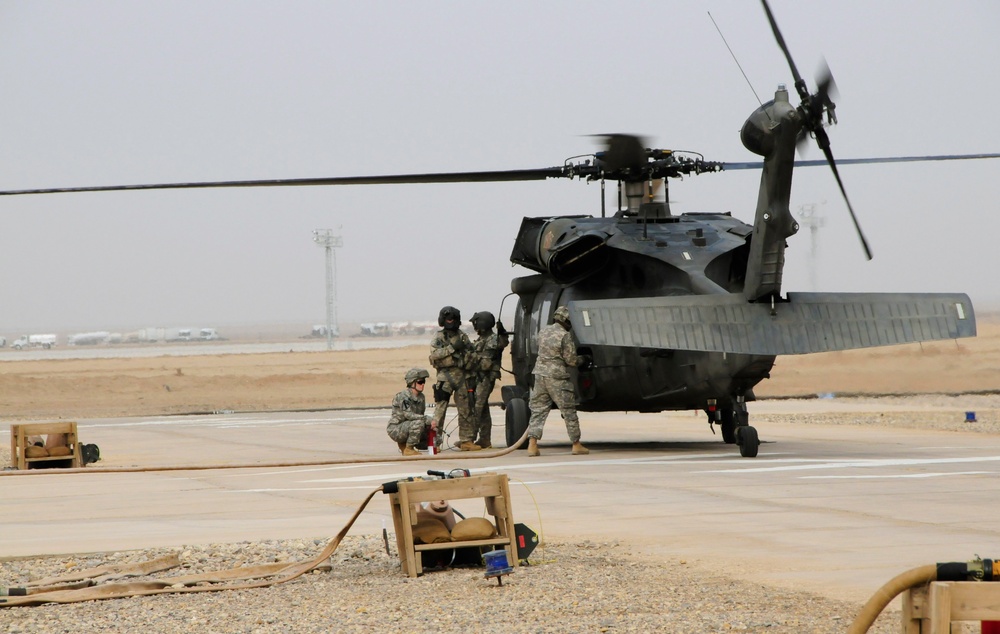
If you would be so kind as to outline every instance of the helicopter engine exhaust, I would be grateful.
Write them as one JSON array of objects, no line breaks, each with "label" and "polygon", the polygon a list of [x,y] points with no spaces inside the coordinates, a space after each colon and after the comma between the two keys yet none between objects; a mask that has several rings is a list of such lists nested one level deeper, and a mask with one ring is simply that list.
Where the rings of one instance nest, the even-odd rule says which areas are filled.
[{"label": "helicopter engine exhaust", "polygon": [[563,217],[554,219],[538,218],[524,218],[510,258],[511,262],[542,273],[548,273],[558,283],[567,284],[579,281],[601,270],[609,262],[610,254],[606,244],[610,236],[604,231],[591,229],[585,230],[577,225],[575,217]]}]

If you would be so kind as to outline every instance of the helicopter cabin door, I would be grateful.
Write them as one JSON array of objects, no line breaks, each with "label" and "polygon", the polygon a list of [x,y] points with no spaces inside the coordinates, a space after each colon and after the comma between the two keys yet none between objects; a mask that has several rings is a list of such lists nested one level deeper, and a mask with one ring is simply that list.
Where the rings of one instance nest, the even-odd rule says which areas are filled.
[{"label": "helicopter cabin door", "polygon": [[529,317],[528,331],[530,340],[528,350],[533,366],[538,350],[538,335],[541,329],[552,323],[552,314],[559,305],[558,301],[563,290],[557,287],[550,289],[541,289],[535,296],[533,305]]},{"label": "helicopter cabin door", "polygon": [[552,314],[558,305],[558,300],[561,294],[561,288],[542,288],[532,295],[527,297],[522,297],[521,302],[530,301],[530,305],[521,305],[516,313],[515,328],[517,333],[524,333],[524,337],[516,337],[511,351],[514,358],[515,373],[516,383],[528,390],[533,383],[532,374],[538,351],[538,335],[540,330],[550,323]]}]

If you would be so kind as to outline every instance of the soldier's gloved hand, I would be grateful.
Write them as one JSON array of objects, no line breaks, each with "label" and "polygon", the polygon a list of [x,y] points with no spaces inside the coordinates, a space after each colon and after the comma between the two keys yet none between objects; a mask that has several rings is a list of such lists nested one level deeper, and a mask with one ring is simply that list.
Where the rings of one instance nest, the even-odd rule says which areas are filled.
[{"label": "soldier's gloved hand", "polygon": [[453,349],[457,352],[463,351],[466,347],[465,340],[462,338],[457,338],[452,344]]},{"label": "soldier's gloved hand", "polygon": [[501,321],[497,321],[497,333],[500,335],[507,335],[508,333]]},{"label": "soldier's gloved hand", "polygon": [[581,355],[581,361],[578,367],[582,370],[587,371],[591,370],[595,367],[593,357],[590,355]]}]

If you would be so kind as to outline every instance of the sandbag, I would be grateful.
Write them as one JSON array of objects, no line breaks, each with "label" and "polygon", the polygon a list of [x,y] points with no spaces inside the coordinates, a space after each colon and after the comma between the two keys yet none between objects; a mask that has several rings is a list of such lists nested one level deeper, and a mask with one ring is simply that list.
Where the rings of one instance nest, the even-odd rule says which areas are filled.
[{"label": "sandbag", "polygon": [[492,538],[496,536],[496,529],[493,523],[485,518],[468,518],[459,521],[451,531],[451,536],[453,541],[466,541],[486,539]]},{"label": "sandbag", "polygon": [[50,457],[72,456],[73,452],[68,446],[63,445],[61,446],[56,446],[48,448],[48,453]]},{"label": "sandbag", "polygon": [[444,523],[440,519],[429,517],[418,518],[418,523],[413,528],[413,533],[414,543],[430,544],[437,543],[444,543],[452,541],[451,535]]},{"label": "sandbag", "polygon": [[41,458],[49,456],[49,451],[43,447],[37,446],[32,445],[24,448],[24,454],[25,458]]}]

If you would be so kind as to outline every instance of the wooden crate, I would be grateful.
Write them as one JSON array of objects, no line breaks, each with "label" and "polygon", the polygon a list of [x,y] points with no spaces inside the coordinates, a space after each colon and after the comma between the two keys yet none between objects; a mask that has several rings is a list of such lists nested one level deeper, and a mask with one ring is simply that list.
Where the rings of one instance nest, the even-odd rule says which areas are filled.
[{"label": "wooden crate", "polygon": [[[398,483],[398,492],[389,495],[402,571],[411,577],[416,577],[423,572],[421,553],[426,551],[481,546],[492,546],[505,548],[511,567],[517,566],[518,560],[514,523],[510,497],[508,478],[506,474],[487,473],[463,478],[420,480]],[[413,528],[417,522],[414,505],[423,502],[477,498],[485,498],[487,513],[492,516],[499,537],[481,540],[428,544],[413,544]]]},{"label": "wooden crate", "polygon": [[[64,461],[70,461],[72,468],[82,467],[81,450],[78,439],[76,422],[50,422],[48,423],[10,424],[11,440],[11,466],[21,470],[29,468],[32,464],[59,460]],[[35,458],[26,458],[25,453],[28,437],[48,434],[66,434],[66,444],[73,452],[67,456],[50,456]]]},{"label": "wooden crate", "polygon": [[902,596],[902,634],[949,634],[952,630],[952,624],[965,621],[1000,621],[1000,582],[932,582],[926,585],[905,591]]}]

